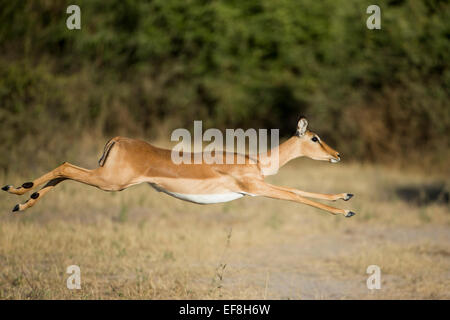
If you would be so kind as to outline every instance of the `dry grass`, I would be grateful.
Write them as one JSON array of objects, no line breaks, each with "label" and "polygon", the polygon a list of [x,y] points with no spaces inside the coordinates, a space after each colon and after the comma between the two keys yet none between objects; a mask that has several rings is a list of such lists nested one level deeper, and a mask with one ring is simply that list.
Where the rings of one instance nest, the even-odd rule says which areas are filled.
[{"label": "dry grass", "polygon": [[[358,213],[354,218],[335,217],[313,208],[293,203],[261,198],[246,198],[223,204],[201,206],[177,200],[142,185],[117,193],[108,193],[74,182],[66,182],[60,185],[36,206],[22,214],[10,214],[11,207],[25,199],[4,193],[0,196],[0,298],[5,299],[247,299],[345,299],[450,298],[450,218],[448,201],[434,202],[419,206],[398,196],[395,189],[402,186],[418,186],[440,180],[449,185],[448,178],[371,166],[320,163],[303,159],[295,161],[270,180],[274,183],[316,192],[352,192],[356,196],[349,202],[336,202],[336,206],[352,208]],[[366,267],[372,264],[380,266],[382,274],[382,288],[373,292],[366,288]],[[73,264],[81,266],[82,290],[66,289],[66,268]],[[0,177],[3,183],[20,184],[31,177]]]}]

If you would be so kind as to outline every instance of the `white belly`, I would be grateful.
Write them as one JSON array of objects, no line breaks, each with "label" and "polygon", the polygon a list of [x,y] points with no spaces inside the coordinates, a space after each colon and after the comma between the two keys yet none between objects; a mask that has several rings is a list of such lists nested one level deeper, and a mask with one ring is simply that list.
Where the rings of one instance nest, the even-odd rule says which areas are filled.
[{"label": "white belly", "polygon": [[173,192],[168,191],[154,184],[149,184],[158,191],[163,192],[169,195],[179,199],[199,204],[211,204],[218,203],[227,202],[238,199],[245,195],[254,196],[251,194],[235,192],[231,192],[218,194],[184,194]]}]

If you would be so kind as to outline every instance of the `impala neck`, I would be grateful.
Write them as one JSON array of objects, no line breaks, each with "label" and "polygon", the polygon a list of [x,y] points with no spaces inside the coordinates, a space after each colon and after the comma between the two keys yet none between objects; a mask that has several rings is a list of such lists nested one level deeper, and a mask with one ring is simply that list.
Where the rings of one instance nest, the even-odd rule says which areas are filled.
[{"label": "impala neck", "polygon": [[276,152],[278,152],[278,166],[276,167],[272,165],[269,170],[266,170],[265,175],[275,174],[277,170],[283,166],[288,162],[293,159],[303,156],[301,151],[301,147],[299,144],[299,139],[295,136],[290,138],[286,141],[278,146],[272,149],[268,152],[266,156],[261,157],[266,159],[270,157]]},{"label": "impala neck", "polygon": [[299,145],[299,139],[295,136],[290,138],[279,146],[278,148],[279,156],[279,168],[280,168],[285,165],[289,161],[302,156],[301,148]]}]

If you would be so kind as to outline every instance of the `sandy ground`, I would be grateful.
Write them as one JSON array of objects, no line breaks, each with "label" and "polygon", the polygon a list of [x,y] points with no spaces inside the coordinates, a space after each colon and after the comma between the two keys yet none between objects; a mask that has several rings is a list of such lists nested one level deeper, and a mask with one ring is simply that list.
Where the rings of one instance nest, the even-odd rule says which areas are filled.
[{"label": "sandy ground", "polygon": [[[271,299],[339,299],[406,298],[417,298],[417,288],[407,289],[408,282],[403,273],[398,274],[392,273],[384,274],[382,265],[377,258],[370,261],[380,264],[382,285],[380,290],[368,290],[366,282],[369,274],[365,274],[364,268],[352,268],[348,261],[364,252],[377,251],[388,243],[390,246],[419,248],[423,246],[438,247],[443,244],[450,244],[450,236],[449,229],[439,227],[392,229],[388,228],[368,231],[364,227],[345,230],[343,234],[338,234],[306,236],[286,244],[265,246],[248,250],[241,257],[230,262],[230,267],[237,271],[231,275],[226,284],[248,282],[260,287],[266,287],[265,298]],[[449,267],[448,262],[449,252],[444,250],[439,252],[429,250],[426,255],[443,255],[447,257],[444,262]],[[442,275],[448,286],[450,277],[450,268]],[[239,272],[244,270],[254,276],[239,276]],[[450,298],[450,293],[444,291],[442,298]],[[275,253],[268,259],[267,252]],[[431,294],[430,298],[439,298]],[[371,241],[366,241],[369,234]],[[408,267],[403,271],[408,274]]]}]

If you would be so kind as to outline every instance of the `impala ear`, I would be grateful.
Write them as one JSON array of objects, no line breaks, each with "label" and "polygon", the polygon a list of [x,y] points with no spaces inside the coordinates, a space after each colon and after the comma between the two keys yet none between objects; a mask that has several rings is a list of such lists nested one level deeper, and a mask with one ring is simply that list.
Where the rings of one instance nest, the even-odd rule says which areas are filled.
[{"label": "impala ear", "polygon": [[308,122],[305,117],[301,117],[298,122],[297,129],[297,135],[299,136],[303,136],[306,132],[308,124]]}]

